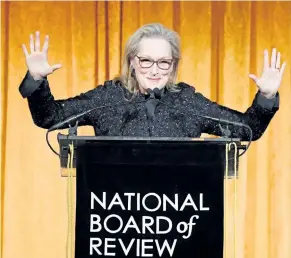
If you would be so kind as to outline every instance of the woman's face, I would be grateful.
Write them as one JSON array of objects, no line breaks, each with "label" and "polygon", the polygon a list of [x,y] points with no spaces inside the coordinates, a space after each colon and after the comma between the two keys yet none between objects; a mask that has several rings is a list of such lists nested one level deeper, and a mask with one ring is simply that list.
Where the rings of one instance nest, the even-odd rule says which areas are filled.
[{"label": "woman's face", "polygon": [[131,64],[135,70],[135,76],[137,81],[139,85],[140,90],[143,94],[148,89],[152,89],[156,88],[161,89],[166,85],[169,80],[170,76],[173,71],[173,64],[172,53],[170,44],[166,40],[158,38],[145,38],[141,40],[139,46],[139,50],[136,56],[135,55],[131,61]]}]

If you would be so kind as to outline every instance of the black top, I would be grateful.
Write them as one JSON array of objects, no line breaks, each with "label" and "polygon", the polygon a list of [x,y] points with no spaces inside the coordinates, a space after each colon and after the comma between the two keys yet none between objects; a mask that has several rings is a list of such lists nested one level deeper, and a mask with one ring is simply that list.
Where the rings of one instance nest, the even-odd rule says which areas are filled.
[{"label": "black top", "polygon": [[[200,93],[196,92],[195,88],[184,83],[178,83],[180,90],[179,92],[172,92],[165,89],[161,96],[157,96],[160,102],[140,93],[130,101],[132,94],[119,83],[112,81],[108,81],[92,90],[72,98],[61,100],[55,100],[50,90],[47,78],[37,81],[32,78],[28,71],[20,86],[19,90],[23,97],[27,99],[34,123],[40,127],[48,129],[53,125],[64,120],[69,117],[80,113],[95,107],[106,105],[106,107],[96,110],[78,119],[80,125],[90,125],[94,127],[96,136],[123,136],[146,137],[150,136],[159,137],[199,137],[202,133],[206,133],[221,136],[222,134],[218,123],[205,118],[199,117],[194,114],[204,115],[227,120],[245,123],[250,126],[253,131],[253,140],[258,139],[266,129],[272,118],[279,108],[279,94],[277,93],[275,98],[271,99],[266,98],[258,92],[255,97],[251,106],[243,113],[227,108],[209,100]],[[232,133],[231,137],[243,140],[249,140],[249,130],[235,126],[228,127]]]}]

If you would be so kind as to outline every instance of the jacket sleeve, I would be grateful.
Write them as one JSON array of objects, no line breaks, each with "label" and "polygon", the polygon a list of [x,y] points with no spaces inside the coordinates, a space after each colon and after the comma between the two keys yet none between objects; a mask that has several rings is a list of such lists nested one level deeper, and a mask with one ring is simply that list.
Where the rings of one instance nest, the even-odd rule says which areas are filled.
[{"label": "jacket sleeve", "polygon": [[[38,126],[42,128],[48,129],[53,125],[59,122],[63,121],[73,115],[79,114],[83,112],[92,108],[92,105],[98,105],[102,103],[105,87],[101,86],[75,97],[66,99],[55,100],[50,90],[49,85],[47,78],[41,80],[35,81],[32,77],[28,71],[20,85],[19,90],[23,98],[27,98],[29,107],[34,123]],[[86,115],[78,119],[79,125],[89,125],[91,124],[89,115]],[[61,128],[69,127],[66,125]]]},{"label": "jacket sleeve", "polygon": [[[268,99],[258,92],[257,93],[253,101],[251,106],[243,113],[218,104],[210,100],[205,97],[200,93],[193,93],[194,88],[192,86],[192,94],[195,95],[193,104],[197,113],[198,114],[226,120],[234,122],[239,122],[247,125],[251,128],[253,135],[252,141],[254,141],[258,139],[262,136],[269,124],[271,120],[279,108],[279,93],[277,93],[275,97],[271,99]],[[223,136],[221,129],[218,122],[195,116],[197,117],[192,117],[192,120],[199,119],[201,129],[201,133],[206,133],[218,136]],[[245,127],[231,125],[227,126],[231,133],[230,138],[238,138],[243,141],[246,141],[250,140],[250,131]],[[226,128],[226,124],[221,124],[222,128]]]}]

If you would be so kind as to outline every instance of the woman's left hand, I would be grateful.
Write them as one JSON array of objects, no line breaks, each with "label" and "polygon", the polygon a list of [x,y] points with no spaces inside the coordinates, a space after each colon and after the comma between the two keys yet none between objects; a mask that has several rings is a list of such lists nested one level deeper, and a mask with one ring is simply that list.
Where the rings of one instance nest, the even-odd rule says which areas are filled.
[{"label": "woman's left hand", "polygon": [[268,50],[264,50],[264,64],[262,76],[259,78],[255,75],[254,74],[250,74],[249,76],[256,84],[259,89],[260,93],[266,97],[267,98],[273,98],[276,94],[280,86],[283,74],[286,64],[286,62],[284,62],[281,67],[280,60],[281,56],[280,52],[276,53],[276,49],[274,47],[272,51],[271,64],[269,64]]}]

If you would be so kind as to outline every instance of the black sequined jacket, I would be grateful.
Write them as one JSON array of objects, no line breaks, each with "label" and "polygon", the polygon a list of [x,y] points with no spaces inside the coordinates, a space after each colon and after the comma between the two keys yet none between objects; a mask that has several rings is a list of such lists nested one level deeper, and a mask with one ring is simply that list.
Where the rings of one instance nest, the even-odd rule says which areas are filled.
[{"label": "black sequined jacket", "polygon": [[[27,98],[31,114],[34,122],[37,126],[48,129],[53,125],[71,116],[98,106],[108,106],[94,111],[84,116],[78,120],[80,125],[89,125],[94,127],[95,135],[100,136],[123,136],[184,137],[198,137],[203,133],[221,136],[222,133],[218,123],[198,116],[196,114],[209,116],[222,119],[244,123],[250,126],[253,132],[253,140],[260,138],[266,129],[272,118],[279,108],[279,97],[278,92],[275,98],[271,99],[266,98],[258,92],[255,97],[250,107],[243,113],[220,105],[209,100],[200,93],[196,92],[195,88],[184,83],[178,83],[180,90],[179,92],[172,92],[165,89],[154,111],[154,119],[149,120],[147,111],[146,104],[149,99],[147,95],[139,94],[130,101],[131,94],[119,83],[112,81],[106,81],[105,83],[87,92],[75,97],[62,100],[55,100],[50,90],[47,78],[36,82],[31,76],[28,71],[19,88],[22,97]],[[236,126],[230,126],[231,137],[238,138],[242,140],[249,140],[249,130]]]}]

